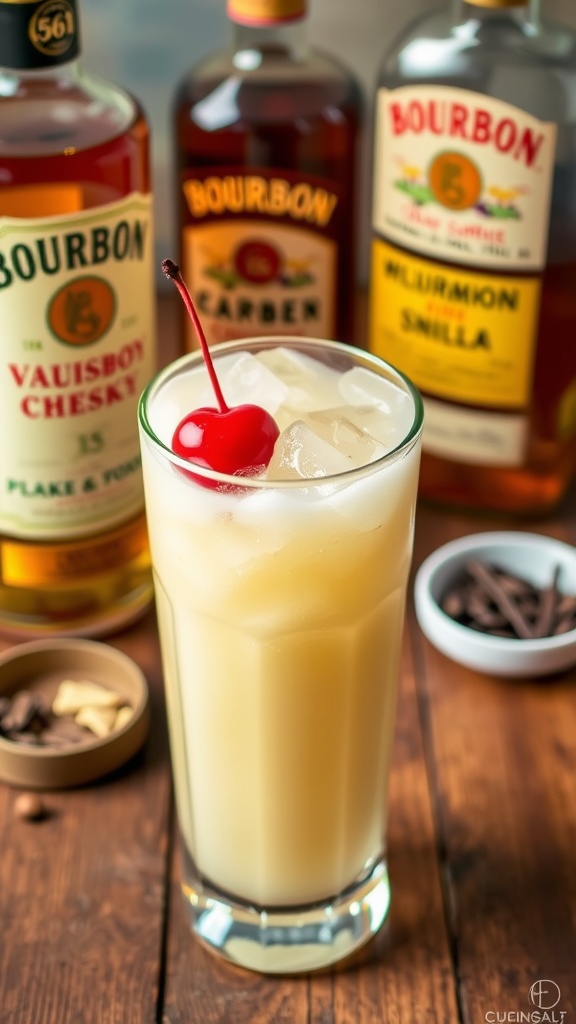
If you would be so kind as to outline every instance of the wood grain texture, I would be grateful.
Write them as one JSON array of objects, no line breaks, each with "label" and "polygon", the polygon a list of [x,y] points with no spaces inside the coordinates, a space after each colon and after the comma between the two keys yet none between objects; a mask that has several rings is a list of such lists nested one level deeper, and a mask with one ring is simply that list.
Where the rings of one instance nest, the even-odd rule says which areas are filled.
[{"label": "wood grain texture", "polygon": [[[550,979],[560,987],[561,998],[554,1010],[572,1020],[576,1008],[576,669],[550,679],[528,682],[492,678],[458,666],[439,653],[423,638],[411,614],[409,623],[416,664],[429,774],[437,794],[436,817],[444,863],[445,895],[449,907],[463,1024],[482,1024],[487,1013],[529,1013],[540,1008],[529,1000],[529,988],[540,979]],[[479,521],[424,509],[418,519],[416,563],[441,544],[461,534],[512,526],[505,523]],[[576,542],[576,504],[573,500],[556,518],[541,524],[511,524]]]},{"label": "wood grain texture", "polygon": [[390,792],[389,865],[393,896],[389,919],[379,936],[346,963],[322,973],[290,978],[262,977],[224,964],[192,938],[178,889],[179,857],[175,857],[168,933],[166,995],[163,1024],[361,1024],[457,1024],[458,1019],[439,880],[432,819],[409,651],[405,646]]},{"label": "wood grain texture", "polygon": [[0,1024],[153,1024],[156,1020],[165,900],[165,875],[171,786],[168,764],[161,683],[153,612],[139,626],[115,639],[113,644],[134,658],[144,670],[151,687],[154,725],[147,746],[127,766],[102,781],[81,788],[42,795],[50,815],[43,821],[34,824],[17,818],[12,809],[19,791],[0,784]]}]

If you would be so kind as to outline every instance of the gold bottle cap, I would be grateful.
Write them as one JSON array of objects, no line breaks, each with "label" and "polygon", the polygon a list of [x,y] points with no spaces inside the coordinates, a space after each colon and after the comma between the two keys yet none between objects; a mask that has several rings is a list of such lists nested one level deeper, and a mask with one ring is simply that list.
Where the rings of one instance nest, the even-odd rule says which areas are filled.
[{"label": "gold bottle cap", "polygon": [[494,8],[507,8],[528,6],[530,0],[467,0],[471,5]]},{"label": "gold bottle cap", "polygon": [[227,13],[230,20],[242,25],[256,27],[274,26],[287,22],[294,21],[304,18],[306,14],[307,0],[227,0]]}]

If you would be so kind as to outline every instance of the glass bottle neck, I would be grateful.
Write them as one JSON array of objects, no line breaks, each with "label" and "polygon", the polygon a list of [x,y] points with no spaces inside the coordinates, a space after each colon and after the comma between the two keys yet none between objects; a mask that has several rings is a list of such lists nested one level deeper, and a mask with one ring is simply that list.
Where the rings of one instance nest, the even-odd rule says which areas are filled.
[{"label": "glass bottle neck", "polygon": [[295,61],[303,61],[308,53],[308,36],[306,19],[302,18],[296,21],[260,27],[247,26],[232,22],[232,35],[233,63],[243,69],[248,69],[255,59],[270,55],[280,55]]},{"label": "glass bottle neck", "polygon": [[79,86],[87,76],[81,65],[80,61],[76,59],[67,63],[40,69],[26,69],[0,68],[0,97],[9,97],[17,95],[24,88],[41,88],[43,82],[55,81],[61,89],[71,88]]}]

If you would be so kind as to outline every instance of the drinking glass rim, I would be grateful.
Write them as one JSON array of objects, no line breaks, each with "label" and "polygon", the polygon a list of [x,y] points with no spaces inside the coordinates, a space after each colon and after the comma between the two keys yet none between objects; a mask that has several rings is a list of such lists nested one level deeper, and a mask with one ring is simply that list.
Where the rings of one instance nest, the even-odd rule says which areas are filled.
[{"label": "drinking glass rim", "polygon": [[382,377],[382,367],[403,386],[413,400],[414,416],[410,429],[398,444],[392,449],[373,461],[361,466],[320,477],[284,480],[269,479],[257,477],[225,474],[181,458],[157,436],[150,423],[147,410],[154,392],[171,377],[180,373],[182,368],[203,363],[201,350],[186,353],[156,372],[143,390],[138,403],[138,420],[145,434],[157,450],[174,465],[190,473],[193,466],[193,474],[237,489],[241,480],[242,489],[314,487],[344,479],[348,481],[373,473],[375,469],[396,461],[399,455],[409,451],[416,442],[423,429],[424,407],[420,393],[411,380],[395,366],[375,354],[350,344],[326,339],[287,335],[264,335],[231,340],[211,345],[210,350],[214,360],[231,351],[275,348],[287,344],[290,348],[296,343],[302,348],[318,348],[335,352],[353,358],[355,365],[366,365]]}]

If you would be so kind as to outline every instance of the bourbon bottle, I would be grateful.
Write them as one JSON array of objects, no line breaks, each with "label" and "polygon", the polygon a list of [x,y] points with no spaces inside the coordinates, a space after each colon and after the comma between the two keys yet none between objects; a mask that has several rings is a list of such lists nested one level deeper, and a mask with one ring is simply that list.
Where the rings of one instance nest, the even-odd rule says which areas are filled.
[{"label": "bourbon bottle", "polygon": [[76,0],[0,0],[0,438],[0,630],[17,635],[40,633],[94,635],[109,632],[137,617],[150,600],[152,591],[138,444],[136,407],[140,392],[154,369],[153,247],[147,123],[138,103],[122,91],[83,72],[78,62],[80,43]]},{"label": "bourbon bottle", "polygon": [[536,0],[471,0],[418,20],[385,58],[377,94],[374,178],[370,329],[370,347],[403,369],[422,391],[426,408],[421,495],[444,503],[522,514],[545,514],[560,501],[575,473],[576,458],[576,155],[572,109],[576,86],[576,35],[568,29],[539,19]]},{"label": "bourbon bottle", "polygon": [[[307,47],[306,0],[228,0],[227,12],[234,32],[231,50],[207,57],[181,81],[173,101],[180,264],[202,318],[209,342],[273,333],[353,340],[355,269],[355,207],[359,133],[362,113],[362,94],[356,79],[333,58]],[[197,345],[189,324],[183,320],[187,349]]]}]

